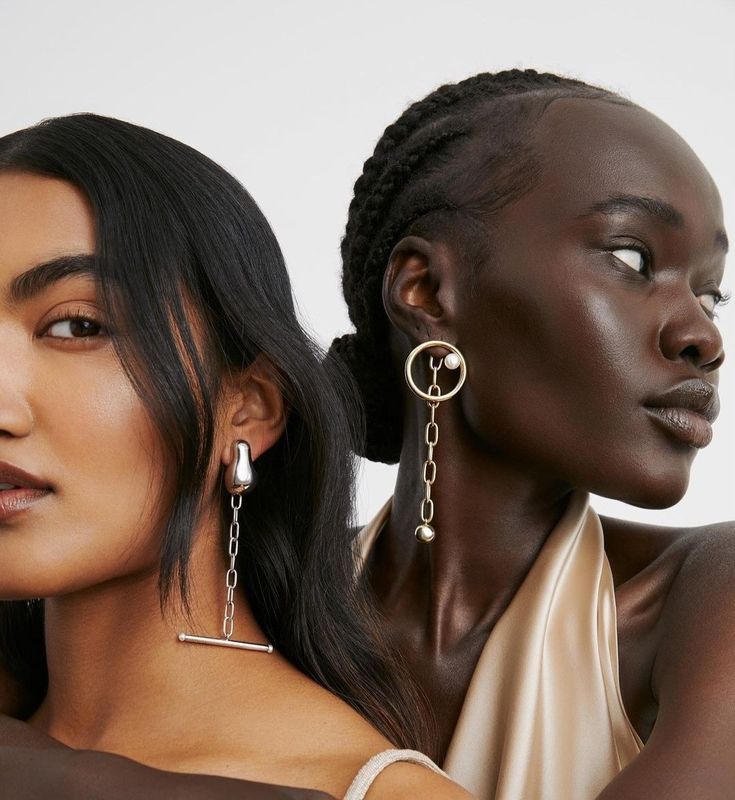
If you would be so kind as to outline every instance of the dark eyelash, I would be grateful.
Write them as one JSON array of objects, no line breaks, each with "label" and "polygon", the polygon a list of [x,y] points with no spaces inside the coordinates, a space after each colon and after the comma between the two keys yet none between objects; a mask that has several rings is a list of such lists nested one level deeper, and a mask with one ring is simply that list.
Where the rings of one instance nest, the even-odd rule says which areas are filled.
[{"label": "dark eyelash", "polygon": [[712,317],[716,319],[719,315],[715,311],[714,309],[718,309],[728,304],[732,298],[732,294],[730,291],[722,292],[715,292],[715,303],[714,308],[712,312]]},{"label": "dark eyelash", "polygon": [[[93,316],[81,307],[73,311],[60,312],[50,319],[44,327],[41,335],[45,336],[53,325],[62,321],[85,321],[90,322],[100,327],[101,331],[109,336],[109,331],[106,325],[99,319]],[[86,337],[77,337],[81,339]]]},{"label": "dark eyelash", "polygon": [[641,254],[643,258],[643,269],[642,271],[650,277],[652,269],[653,263],[651,252],[646,248],[642,246],[632,248]]}]

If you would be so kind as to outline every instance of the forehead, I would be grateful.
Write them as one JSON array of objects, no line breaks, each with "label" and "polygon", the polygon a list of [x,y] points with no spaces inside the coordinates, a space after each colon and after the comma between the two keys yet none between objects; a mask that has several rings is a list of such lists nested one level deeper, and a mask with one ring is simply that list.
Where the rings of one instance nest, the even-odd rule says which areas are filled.
[{"label": "forehead", "polygon": [[654,198],[671,204],[681,211],[687,224],[722,227],[722,205],[716,185],[699,158],[679,135],[654,115],[638,107],[595,100],[566,98],[552,101],[533,129],[534,147],[540,158],[541,175],[537,186],[558,209],[572,212],[611,196],[630,195]]},{"label": "forehead", "polygon": [[68,253],[91,252],[95,250],[94,218],[86,198],[80,190],[65,181],[18,171],[2,171],[0,175],[0,271],[5,274],[23,269],[34,264]]}]

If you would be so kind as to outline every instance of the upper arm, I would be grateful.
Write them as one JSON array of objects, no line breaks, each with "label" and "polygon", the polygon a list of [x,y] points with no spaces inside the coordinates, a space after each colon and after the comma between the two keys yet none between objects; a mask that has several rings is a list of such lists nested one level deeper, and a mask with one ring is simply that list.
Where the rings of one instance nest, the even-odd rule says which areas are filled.
[{"label": "upper arm", "polygon": [[422,765],[410,763],[400,762],[387,767],[378,777],[366,795],[366,800],[405,800],[405,798],[430,798],[437,800],[472,800],[472,796],[465,790],[447,778]]},{"label": "upper arm", "polygon": [[653,669],[652,687],[660,708],[653,731],[641,754],[603,792],[597,800],[609,800],[665,797],[669,800],[732,798],[735,785],[735,525],[729,524],[702,530],[700,538],[694,540],[669,593],[660,622],[661,638]]},{"label": "upper arm", "polygon": [[65,748],[58,750],[42,750],[34,746],[6,747],[0,746],[0,773],[2,777],[3,797],[12,797],[18,800],[33,800],[40,797],[52,797],[56,800],[128,800],[132,798],[176,798],[180,800],[290,800],[329,800],[331,796],[319,791],[286,787],[210,775],[177,773],[161,771],[120,756],[92,751],[76,751]]}]

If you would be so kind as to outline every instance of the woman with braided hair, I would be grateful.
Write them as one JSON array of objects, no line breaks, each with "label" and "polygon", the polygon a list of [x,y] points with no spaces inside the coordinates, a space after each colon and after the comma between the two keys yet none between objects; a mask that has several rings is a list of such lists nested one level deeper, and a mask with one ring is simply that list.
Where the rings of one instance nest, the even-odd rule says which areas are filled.
[{"label": "woman with braided hair", "polygon": [[669,507],[685,495],[694,454],[711,440],[723,343],[715,321],[727,245],[719,196],[712,178],[685,142],[658,118],[616,94],[555,75],[513,70],[445,85],[411,106],[387,129],[356,183],[343,242],[344,291],[356,332],[334,341],[332,353],[350,366],[368,411],[366,457],[399,465],[395,495],[360,535],[363,570],[392,642],[433,706],[437,736],[432,755],[453,778],[484,800],[602,800],[735,797],[735,762],[730,751],[735,720],[735,567],[732,522],[692,529],[645,525],[598,516],[589,504],[589,492],[648,508]]}]

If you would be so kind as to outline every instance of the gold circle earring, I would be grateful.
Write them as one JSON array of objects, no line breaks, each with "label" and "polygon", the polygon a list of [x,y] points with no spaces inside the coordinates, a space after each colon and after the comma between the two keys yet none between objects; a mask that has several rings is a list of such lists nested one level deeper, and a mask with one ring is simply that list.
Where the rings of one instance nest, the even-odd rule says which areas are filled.
[{"label": "gold circle earring", "polygon": [[[408,385],[415,395],[426,401],[429,411],[429,419],[425,427],[424,441],[427,448],[426,459],[423,464],[422,479],[424,486],[424,496],[420,508],[421,523],[415,529],[416,539],[423,543],[429,543],[434,540],[436,533],[432,523],[434,515],[434,505],[431,494],[433,485],[436,479],[437,467],[433,452],[439,441],[439,428],[435,418],[436,410],[439,404],[455,396],[463,386],[467,375],[467,366],[463,354],[456,346],[443,341],[431,340],[418,345],[409,354],[405,363],[405,378]],[[434,356],[430,356],[429,367],[432,372],[432,381],[427,391],[420,389],[413,376],[413,366],[417,356],[432,347],[439,347],[450,351],[447,355],[437,360]],[[452,371],[459,369],[459,375],[456,385],[450,390],[443,394],[438,382],[438,373],[443,366]]]}]

